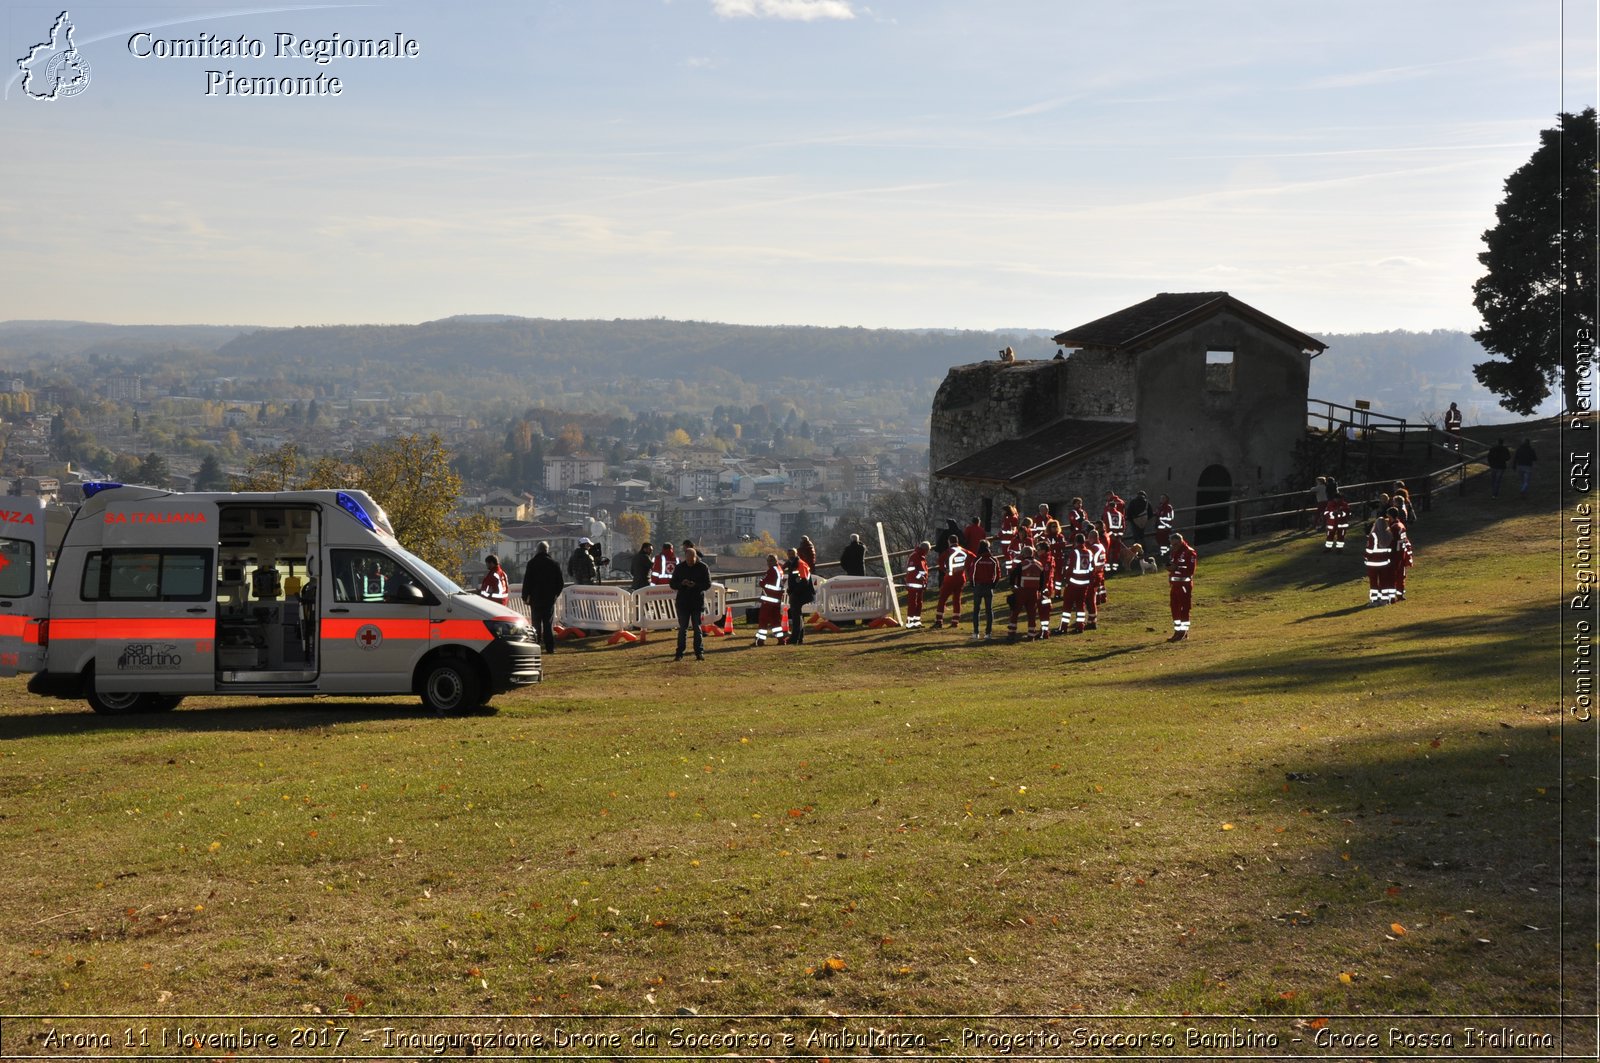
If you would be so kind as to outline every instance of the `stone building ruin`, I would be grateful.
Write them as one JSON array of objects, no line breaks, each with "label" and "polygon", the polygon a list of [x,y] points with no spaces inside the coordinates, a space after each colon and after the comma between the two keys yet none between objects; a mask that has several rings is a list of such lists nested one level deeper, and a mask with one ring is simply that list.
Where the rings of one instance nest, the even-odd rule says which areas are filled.
[{"label": "stone building ruin", "polygon": [[1143,488],[1153,503],[1166,493],[1180,512],[1179,527],[1208,522],[1208,514],[1180,511],[1292,487],[1294,445],[1306,432],[1310,363],[1327,345],[1222,292],[1165,293],[1054,336],[1062,351],[1051,360],[991,360],[951,368],[935,395],[931,421],[930,460],[935,511],[964,523],[972,514],[996,528],[1002,505],[1015,504],[1027,515],[1043,502],[1060,514],[1075,495],[1096,515],[1107,490],[1130,499]]}]

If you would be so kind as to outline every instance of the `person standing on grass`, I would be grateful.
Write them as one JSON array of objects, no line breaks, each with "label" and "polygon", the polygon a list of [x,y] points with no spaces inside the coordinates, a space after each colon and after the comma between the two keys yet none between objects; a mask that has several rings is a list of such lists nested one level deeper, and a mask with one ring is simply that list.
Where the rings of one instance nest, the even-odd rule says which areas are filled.
[{"label": "person standing on grass", "polygon": [[[972,584],[973,631],[971,641],[980,641],[992,638],[993,626],[993,598],[995,586],[999,583],[1002,573],[1002,564],[992,553],[989,541],[983,538],[978,544],[976,557],[971,564]],[[984,615],[985,631],[979,635],[980,609]]]},{"label": "person standing on grass", "polygon": [[564,581],[560,565],[550,553],[550,543],[542,540],[537,546],[535,555],[525,569],[521,592],[522,600],[529,606],[530,618],[542,647],[546,653],[554,653],[553,619],[556,603],[564,588]]},{"label": "person standing on grass", "polygon": [[865,558],[866,550],[859,534],[853,533],[840,555],[840,563],[842,574],[852,576],[865,576]]},{"label": "person standing on grass", "polygon": [[644,541],[631,559],[630,564],[631,590],[637,590],[650,585],[650,574],[653,558],[652,542]]},{"label": "person standing on grass", "polygon": [[970,556],[962,546],[960,534],[955,532],[946,536],[946,549],[939,555],[940,595],[936,605],[934,628],[943,626],[947,603],[951,606],[952,612],[949,626],[958,627],[962,603],[962,595],[966,580],[966,569]]},{"label": "person standing on grass", "polygon": [[687,647],[689,631],[693,632],[693,652],[696,660],[704,660],[703,632],[702,628],[705,609],[705,595],[711,590],[712,582],[708,566],[701,560],[697,550],[689,546],[675,565],[669,585],[676,593],[676,609],[679,627],[674,661],[682,661]]},{"label": "person standing on grass", "polygon": [[478,590],[479,594],[499,605],[507,605],[509,601],[509,580],[496,554],[488,554],[485,560],[487,570]]},{"label": "person standing on grass", "polygon": [[908,556],[904,573],[904,581],[907,593],[907,608],[906,629],[923,627],[921,616],[924,603],[924,595],[929,575],[928,559],[931,543],[925,540]]},{"label": "person standing on grass", "polygon": [[784,564],[787,597],[788,623],[789,628],[787,641],[789,645],[802,645],[805,640],[803,606],[813,601],[815,596],[814,586],[811,582],[809,565],[799,556],[797,549],[791,548]]},{"label": "person standing on grass", "polygon": [[1389,567],[1392,550],[1392,533],[1384,516],[1380,514],[1371,523],[1368,529],[1364,550],[1364,563],[1369,582],[1369,605],[1384,605],[1389,603],[1390,597],[1388,593]]},{"label": "person standing on grass", "polygon": [[1513,460],[1519,479],[1519,497],[1526,498],[1530,487],[1533,470],[1537,457],[1530,439],[1525,438],[1516,450]]},{"label": "person standing on grass", "polygon": [[1336,491],[1323,508],[1323,518],[1326,530],[1325,551],[1343,551],[1345,543],[1345,538],[1349,525],[1350,512],[1349,507],[1342,493]]},{"label": "person standing on grass", "polygon": [[1450,449],[1460,453],[1462,441],[1461,431],[1463,422],[1463,416],[1456,403],[1452,402],[1443,417],[1445,431]]},{"label": "person standing on grass", "polygon": [[768,554],[765,559],[766,568],[759,584],[758,623],[754,646],[766,646],[769,636],[778,641],[782,640],[783,632],[782,603],[786,582],[786,578],[776,555]]},{"label": "person standing on grass", "polygon": [[1169,602],[1173,622],[1174,632],[1168,641],[1172,642],[1185,641],[1188,636],[1193,594],[1193,582],[1197,567],[1197,552],[1178,531],[1172,531],[1169,536],[1170,552],[1168,563],[1170,593]]},{"label": "person standing on grass", "polygon": [[1406,571],[1414,562],[1414,552],[1403,516],[1397,508],[1390,508],[1385,518],[1389,526],[1392,546],[1387,583],[1390,603],[1405,600]]}]

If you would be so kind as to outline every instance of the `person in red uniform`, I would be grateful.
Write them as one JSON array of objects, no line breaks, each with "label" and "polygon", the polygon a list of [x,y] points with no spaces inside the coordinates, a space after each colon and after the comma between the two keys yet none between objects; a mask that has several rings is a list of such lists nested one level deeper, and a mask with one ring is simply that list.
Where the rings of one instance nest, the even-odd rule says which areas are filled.
[{"label": "person in red uniform", "polygon": [[1020,524],[1020,519],[1017,507],[1013,505],[1008,505],[1003,508],[998,533],[999,547],[998,552],[1001,557],[1014,558],[1014,546]]},{"label": "person in red uniform", "polygon": [[754,645],[765,646],[769,636],[781,642],[783,633],[782,603],[787,579],[776,555],[770,553],[766,558],[766,570],[759,583],[758,625]]},{"label": "person in red uniform", "polygon": [[671,543],[664,543],[660,551],[653,560],[650,575],[650,583],[655,586],[663,586],[670,585],[672,575],[677,563],[677,558]]},{"label": "person in red uniform", "polygon": [[[1095,563],[1093,602],[1095,606],[1104,605],[1108,601],[1107,578],[1111,553],[1110,545],[1111,541],[1110,534],[1103,521],[1100,525],[1098,537],[1089,537],[1088,544]],[[1092,613],[1088,627],[1092,630],[1095,626]]]},{"label": "person in red uniform", "polygon": [[[1027,615],[1027,639],[1041,638],[1039,623],[1039,607],[1046,576],[1045,569],[1031,546],[1023,546],[1021,553],[1021,562],[1014,577],[1015,595],[1014,601]],[[1012,632],[1015,632],[1015,614],[1013,614]]]},{"label": "person in red uniform", "polygon": [[968,552],[973,554],[977,552],[978,546],[987,536],[987,531],[977,516],[973,516],[963,530],[963,545]]},{"label": "person in red uniform", "polygon": [[489,554],[485,559],[487,569],[477,593],[504,607],[509,601],[509,581],[506,573],[501,566],[497,555]]},{"label": "person in red uniform", "polygon": [[1391,537],[1391,553],[1387,587],[1390,603],[1405,600],[1406,569],[1414,563],[1414,552],[1405,523],[1398,508],[1391,508],[1386,515]]},{"label": "person in red uniform", "polygon": [[1170,595],[1169,600],[1174,629],[1170,642],[1185,641],[1188,636],[1193,593],[1193,581],[1197,567],[1197,553],[1177,530],[1169,535],[1170,549],[1168,564]]},{"label": "person in red uniform", "polygon": [[1066,556],[1066,566],[1065,595],[1062,613],[1062,634],[1070,629],[1074,633],[1082,633],[1088,620],[1095,615],[1093,591],[1094,559],[1085,534],[1074,533],[1072,546]]},{"label": "person in red uniform", "polygon": [[1449,448],[1459,452],[1461,448],[1461,432],[1463,421],[1463,416],[1456,403],[1452,401],[1443,418]]},{"label": "person in red uniform", "polygon": [[940,586],[940,595],[936,606],[935,627],[943,626],[947,603],[951,606],[952,612],[949,626],[958,627],[962,601],[962,594],[966,579],[966,567],[970,556],[961,544],[960,539],[951,534],[947,539],[945,548],[939,556]]},{"label": "person in red uniform", "polygon": [[1387,605],[1391,597],[1388,588],[1393,540],[1391,530],[1386,519],[1381,516],[1371,522],[1367,533],[1364,552],[1364,563],[1369,581],[1369,605]]},{"label": "person in red uniform", "polygon": [[922,619],[923,599],[929,574],[928,559],[931,543],[924,541],[908,556],[904,573],[904,580],[907,591],[907,610],[906,629],[922,628]]},{"label": "person in red uniform", "polygon": [[1159,550],[1159,560],[1164,564],[1168,559],[1171,538],[1175,524],[1175,511],[1168,495],[1162,494],[1156,512],[1156,540]]},{"label": "person in red uniform", "polygon": [[1042,570],[1038,596],[1039,629],[1036,638],[1044,639],[1049,636],[1052,601],[1059,601],[1061,597],[1060,589],[1064,540],[1060,532],[1060,524],[1052,518],[1046,524],[1043,532],[1036,540],[1034,555]]},{"label": "person in red uniform", "polygon": [[1110,572],[1115,573],[1120,570],[1123,554],[1123,540],[1126,523],[1125,502],[1113,491],[1107,492],[1101,517],[1102,537],[1107,549],[1107,564]]},{"label": "person in red uniform", "polygon": [[1088,515],[1082,498],[1075,495],[1071,500],[1067,514],[1062,526],[1067,535],[1074,535],[1080,532],[1087,532],[1089,521]]},{"label": "person in red uniform", "polygon": [[1323,505],[1323,517],[1326,529],[1325,551],[1340,551],[1344,549],[1346,533],[1349,525],[1350,511],[1342,492],[1337,492]]}]

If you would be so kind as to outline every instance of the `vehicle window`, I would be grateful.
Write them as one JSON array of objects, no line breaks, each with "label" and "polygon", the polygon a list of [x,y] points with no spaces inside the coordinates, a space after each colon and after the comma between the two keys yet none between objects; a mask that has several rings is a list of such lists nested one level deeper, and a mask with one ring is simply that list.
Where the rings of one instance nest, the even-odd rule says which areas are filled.
[{"label": "vehicle window", "polygon": [[83,600],[134,601],[204,601],[210,598],[211,551],[205,550],[129,550],[102,550],[91,553],[86,560],[81,591]]},{"label": "vehicle window", "polygon": [[400,587],[410,584],[421,586],[412,574],[390,555],[369,550],[336,549],[329,551],[334,583],[334,599],[340,602],[397,602],[395,593]]},{"label": "vehicle window", "polygon": [[28,596],[33,590],[34,545],[31,541],[0,537],[0,597],[15,598]]}]

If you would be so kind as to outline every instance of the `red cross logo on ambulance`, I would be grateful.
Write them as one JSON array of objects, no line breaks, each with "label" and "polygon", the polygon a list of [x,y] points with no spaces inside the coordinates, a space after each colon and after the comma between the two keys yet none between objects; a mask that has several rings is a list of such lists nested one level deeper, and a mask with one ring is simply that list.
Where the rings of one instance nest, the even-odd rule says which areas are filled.
[{"label": "red cross logo on ambulance", "polygon": [[377,648],[383,640],[383,634],[381,628],[371,624],[362,626],[357,632],[355,638],[358,645],[365,650],[372,650]]}]

